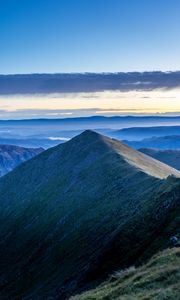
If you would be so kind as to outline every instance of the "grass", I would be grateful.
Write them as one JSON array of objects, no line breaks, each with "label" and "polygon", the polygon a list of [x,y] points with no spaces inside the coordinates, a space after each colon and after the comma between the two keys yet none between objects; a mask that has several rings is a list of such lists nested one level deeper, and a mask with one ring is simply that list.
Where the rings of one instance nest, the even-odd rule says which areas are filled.
[{"label": "grass", "polygon": [[168,249],[155,255],[148,263],[136,269],[132,267],[123,271],[116,272],[110,279],[95,289],[76,296],[70,298],[70,300],[139,300],[176,300],[180,299],[180,248],[174,248],[172,249]]},{"label": "grass", "polygon": [[1,224],[0,231],[1,246],[0,251],[0,297],[6,299],[47,299],[51,297],[58,299],[66,299],[73,294],[77,294],[84,290],[92,284],[99,284],[115,269],[124,268],[134,264],[142,257],[143,261],[164,247],[172,235],[176,235],[179,231],[179,219],[180,179],[172,178],[162,180],[149,176],[130,164],[111,147],[104,143],[100,136],[85,133],[64,144],[46,151],[32,160],[25,163],[9,174],[0,179],[0,220]]}]

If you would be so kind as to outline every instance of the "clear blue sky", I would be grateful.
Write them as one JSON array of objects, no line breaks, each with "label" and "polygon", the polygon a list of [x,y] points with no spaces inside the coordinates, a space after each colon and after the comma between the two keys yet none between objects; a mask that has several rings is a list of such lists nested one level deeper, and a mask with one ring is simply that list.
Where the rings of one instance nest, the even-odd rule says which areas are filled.
[{"label": "clear blue sky", "polygon": [[0,0],[0,74],[12,73],[71,72],[108,72],[139,70],[180,70],[180,0]]}]

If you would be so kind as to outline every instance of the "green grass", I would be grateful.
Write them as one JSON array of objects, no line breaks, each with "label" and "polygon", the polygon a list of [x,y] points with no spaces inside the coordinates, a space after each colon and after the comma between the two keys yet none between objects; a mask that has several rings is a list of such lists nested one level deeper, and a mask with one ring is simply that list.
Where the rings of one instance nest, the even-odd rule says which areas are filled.
[{"label": "green grass", "polygon": [[179,226],[178,218],[180,214],[178,209],[180,196],[180,179],[170,178],[162,180],[149,176],[130,164],[99,136],[86,133],[64,144],[44,152],[39,156],[19,167],[9,174],[0,179],[0,239],[1,243],[0,252],[0,296],[5,299],[30,299],[45,300],[51,297],[65,299],[73,293],[77,293],[91,284],[97,284],[116,269],[126,267],[134,263],[141,257],[147,258],[168,244],[170,236],[177,234]]},{"label": "green grass", "polygon": [[136,269],[133,267],[115,274],[106,282],[95,289],[76,296],[70,298],[70,300],[139,300],[176,300],[180,299],[180,248],[174,248],[163,251],[156,255],[146,264]]}]

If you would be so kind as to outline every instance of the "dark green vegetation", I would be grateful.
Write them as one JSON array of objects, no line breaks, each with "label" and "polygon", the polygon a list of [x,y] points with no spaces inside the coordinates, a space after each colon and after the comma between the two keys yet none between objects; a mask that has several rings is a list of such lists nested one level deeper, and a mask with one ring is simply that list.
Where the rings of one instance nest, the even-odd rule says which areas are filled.
[{"label": "dark green vegetation", "polygon": [[159,300],[176,300],[180,298],[180,253],[180,249],[173,248],[162,252],[155,256],[146,264],[136,269],[133,267],[120,272],[115,274],[110,280],[101,285],[95,289],[78,296],[70,298],[73,300],[150,300],[154,299]]},{"label": "dark green vegetation", "polygon": [[28,160],[41,153],[44,149],[42,148],[27,148],[9,145],[0,145],[0,176],[2,176],[6,174],[22,163]]},{"label": "dark green vegetation", "polygon": [[142,148],[138,150],[156,159],[173,167],[177,169],[178,170],[180,170],[180,150],[164,150],[154,149]]},{"label": "dark green vegetation", "polygon": [[160,249],[168,246],[170,236],[179,234],[180,186],[179,172],[153,159],[122,144],[91,131],[87,131],[68,142],[48,150],[20,166],[10,173],[0,179],[0,200],[1,204],[0,215],[1,224],[0,229],[0,290],[2,299],[44,299],[51,297],[58,299],[65,299],[93,285],[98,283],[115,270],[143,261]]}]

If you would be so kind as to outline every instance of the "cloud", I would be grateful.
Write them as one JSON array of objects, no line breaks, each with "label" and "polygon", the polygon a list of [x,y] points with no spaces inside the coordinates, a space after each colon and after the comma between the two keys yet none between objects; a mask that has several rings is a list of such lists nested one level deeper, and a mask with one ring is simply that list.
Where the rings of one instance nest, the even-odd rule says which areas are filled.
[{"label": "cloud", "polygon": [[21,96],[17,95],[4,97],[0,96],[0,119],[15,118],[53,118],[85,116],[104,114],[104,115],[121,114],[141,114],[172,113],[176,113],[180,111],[180,89],[165,90],[163,89],[158,89],[151,91],[132,91],[126,92],[114,91],[110,91],[91,93],[73,93],[41,95],[35,95]]}]

